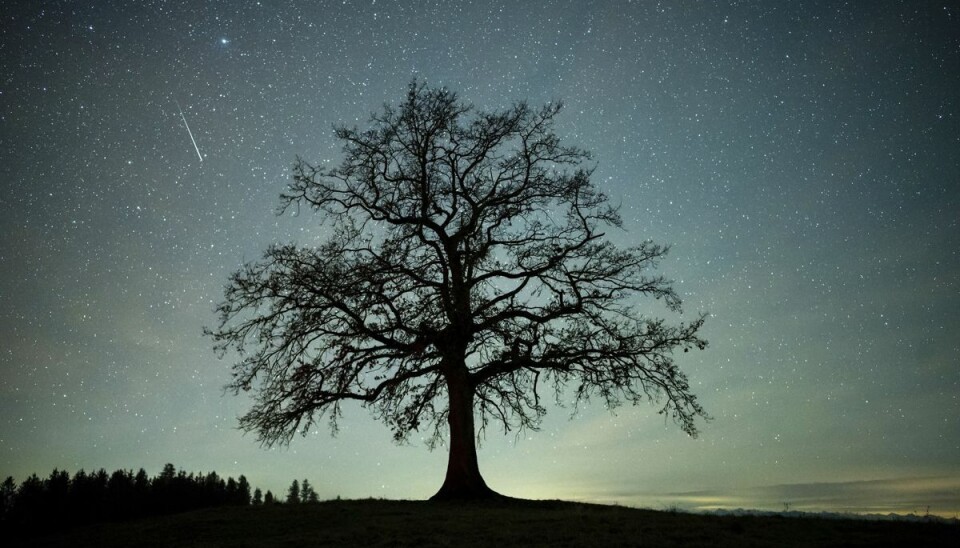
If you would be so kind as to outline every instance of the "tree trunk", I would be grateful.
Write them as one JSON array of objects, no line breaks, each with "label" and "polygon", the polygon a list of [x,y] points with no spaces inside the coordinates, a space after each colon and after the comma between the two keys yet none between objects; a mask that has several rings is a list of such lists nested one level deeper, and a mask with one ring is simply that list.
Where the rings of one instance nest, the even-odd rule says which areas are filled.
[{"label": "tree trunk", "polygon": [[449,454],[447,471],[444,482],[439,491],[430,500],[462,500],[496,498],[501,496],[487,486],[479,471],[477,456],[473,405],[474,393],[466,374],[466,368],[460,371],[448,373],[446,377],[449,400],[448,424],[450,429],[449,436]]}]

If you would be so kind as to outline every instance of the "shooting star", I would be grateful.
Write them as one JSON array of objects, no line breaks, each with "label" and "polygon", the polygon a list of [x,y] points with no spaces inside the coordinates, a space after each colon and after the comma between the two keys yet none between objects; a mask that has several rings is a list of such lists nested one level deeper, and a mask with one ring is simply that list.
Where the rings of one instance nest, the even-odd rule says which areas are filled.
[{"label": "shooting star", "polygon": [[178,105],[178,110],[187,130],[192,143],[201,162],[204,160],[200,152],[196,142],[183,113],[178,101],[176,101],[177,107]]}]

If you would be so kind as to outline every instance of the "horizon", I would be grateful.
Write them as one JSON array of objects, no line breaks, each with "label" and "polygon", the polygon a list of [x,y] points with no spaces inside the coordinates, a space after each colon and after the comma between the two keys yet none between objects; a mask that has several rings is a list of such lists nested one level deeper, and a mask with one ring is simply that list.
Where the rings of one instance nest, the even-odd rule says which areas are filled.
[{"label": "horizon", "polygon": [[[503,495],[529,500],[556,500],[666,511],[676,510],[694,513],[734,512],[786,514],[792,513],[866,517],[911,516],[932,516],[955,521],[960,513],[960,498],[956,495],[960,486],[960,477],[941,476],[936,477],[892,478],[870,480],[746,486],[698,491],[647,493],[640,491],[586,493],[573,489],[565,493],[561,490],[513,494],[509,488],[501,489]],[[222,474],[215,469],[203,470],[185,469],[171,463],[184,473],[200,475],[215,472],[223,478],[245,476],[250,483],[251,491],[258,488],[264,494],[271,492],[281,503],[291,482],[309,480],[316,490],[318,478],[303,477],[290,479],[285,483],[274,482],[264,487],[242,471],[238,474]],[[421,496],[401,497],[356,494],[342,496],[321,484],[318,493],[320,501],[369,499],[426,501],[430,491]],[[143,468],[151,479],[160,474],[142,467],[122,467],[134,473]],[[50,473],[32,472],[42,480]],[[88,474],[103,467],[83,468]],[[70,473],[71,478],[78,470],[60,469]],[[869,498],[861,496],[864,491],[871,493]],[[18,484],[26,479],[13,477]]]},{"label": "horizon", "polygon": [[480,110],[563,100],[555,129],[564,144],[580,146],[593,154],[593,181],[619,208],[625,225],[606,236],[621,247],[649,239],[673,247],[656,271],[672,281],[683,302],[683,315],[665,314],[652,302],[637,301],[654,315],[685,323],[704,311],[706,350],[675,356],[712,421],[700,422],[697,440],[656,414],[656,404],[616,409],[551,404],[538,432],[489,430],[479,448],[480,469],[491,488],[511,497],[620,502],[638,499],[691,508],[742,503],[744,508],[889,508],[954,518],[960,509],[960,109],[960,15],[956,6],[891,0],[843,5],[819,2],[683,4],[552,1],[523,4],[489,1],[435,5],[353,1],[227,5],[110,3],[51,5],[16,2],[2,13],[0,102],[0,367],[0,478],[48,474],[52,470],[144,468],[153,477],[168,461],[185,470],[247,476],[252,486],[282,494],[292,480],[310,479],[320,497],[424,499],[443,483],[446,449],[430,452],[416,432],[407,445],[392,444],[390,430],[357,405],[347,405],[336,438],[323,423],[285,448],[268,449],[235,428],[251,399],[222,394],[236,355],[218,361],[202,329],[213,325],[229,274],[276,242],[317,245],[329,235],[313,213],[274,215],[297,155],[315,164],[343,159],[332,124],[365,127],[370,113],[401,100],[412,78],[450,89]]},{"label": "horizon", "polygon": [[[661,511],[712,514],[745,514],[797,516],[810,515],[862,519],[936,518],[957,521],[960,509],[953,498],[943,498],[943,484],[956,488],[960,483],[957,478],[942,477],[888,479],[847,482],[753,486],[730,490],[726,493],[722,490],[648,494],[642,493],[625,493],[618,496],[607,495],[599,497],[590,496],[517,498],[519,500],[542,501],[556,500],[575,503],[594,504]],[[877,485],[883,496],[870,498],[871,504],[866,506],[848,493],[831,503],[822,501],[837,497],[837,491],[858,490],[869,486],[871,491],[878,492]],[[343,497],[338,494],[331,497],[318,496],[320,502],[330,502],[342,500],[383,500],[421,502],[429,502],[428,498],[396,498],[367,496]],[[271,492],[277,504],[283,504],[290,484],[273,489],[261,487],[255,483],[250,483],[251,492],[260,490],[262,497]],[[922,489],[904,489],[905,484],[925,484],[941,491],[939,498],[924,498],[930,491]],[[194,471],[177,468],[178,471],[193,477],[201,477],[217,470]],[[141,467],[121,469],[135,474],[141,469],[152,479],[159,476]],[[245,474],[236,477],[217,473],[223,480],[237,479]],[[802,496],[783,496],[787,493],[801,491]],[[80,470],[67,471],[72,479]],[[294,478],[302,486],[307,478]],[[101,469],[84,469],[88,475]],[[33,473],[43,481],[48,475]],[[929,500],[936,500],[940,504],[930,505]],[[754,493],[751,495],[737,495],[737,493]],[[760,503],[749,507],[749,502]],[[24,480],[13,479],[18,484]],[[886,503],[878,504],[878,498]]]}]

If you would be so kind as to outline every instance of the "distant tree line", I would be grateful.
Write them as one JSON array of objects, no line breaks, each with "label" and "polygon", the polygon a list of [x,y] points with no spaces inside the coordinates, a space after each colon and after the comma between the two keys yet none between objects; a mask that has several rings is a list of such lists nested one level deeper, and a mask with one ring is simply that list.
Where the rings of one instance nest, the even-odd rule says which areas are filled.
[{"label": "distant tree line", "polygon": [[55,469],[45,480],[33,474],[18,486],[11,476],[0,485],[0,524],[6,529],[22,531],[60,529],[76,525],[104,521],[116,521],[225,505],[248,505],[252,502],[251,487],[245,476],[222,478],[215,472],[195,474],[176,469],[173,464],[167,464],[158,476],[150,478],[142,468],[135,474],[129,470],[118,470],[109,475],[104,469],[89,473],[81,470],[71,476],[65,471]]},{"label": "distant tree line", "polygon": [[0,486],[0,530],[29,534],[60,530],[77,525],[108,521],[118,521],[220,506],[233,506],[314,503],[319,502],[319,497],[308,479],[292,481],[285,500],[275,497],[269,489],[265,494],[258,487],[251,492],[251,486],[245,476],[222,478],[216,473],[188,473],[167,463],[159,474],[151,479],[142,467],[135,475],[131,470],[118,470],[109,475],[104,469],[89,473],[81,469],[71,477],[68,472],[56,469],[44,480],[34,474],[18,485],[10,476]]}]

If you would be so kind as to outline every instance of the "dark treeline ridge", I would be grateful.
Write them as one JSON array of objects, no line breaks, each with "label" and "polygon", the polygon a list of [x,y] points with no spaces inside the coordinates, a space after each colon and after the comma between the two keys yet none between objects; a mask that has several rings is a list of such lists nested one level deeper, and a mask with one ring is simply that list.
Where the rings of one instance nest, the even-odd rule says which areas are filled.
[{"label": "dark treeline ridge", "polygon": [[44,480],[33,474],[19,485],[9,476],[0,486],[0,527],[6,530],[29,534],[58,530],[78,525],[106,521],[116,521],[193,510],[208,507],[232,505],[247,505],[251,503],[251,488],[245,476],[222,478],[215,472],[193,474],[176,468],[168,463],[157,477],[150,478],[142,467],[136,474],[129,470],[118,470],[110,474],[103,469],[90,473],[80,470],[71,477],[68,472],[56,469]]}]

